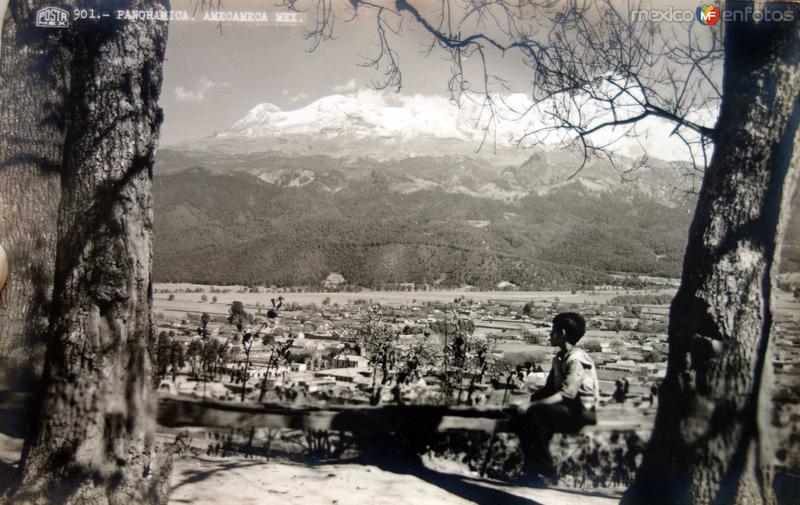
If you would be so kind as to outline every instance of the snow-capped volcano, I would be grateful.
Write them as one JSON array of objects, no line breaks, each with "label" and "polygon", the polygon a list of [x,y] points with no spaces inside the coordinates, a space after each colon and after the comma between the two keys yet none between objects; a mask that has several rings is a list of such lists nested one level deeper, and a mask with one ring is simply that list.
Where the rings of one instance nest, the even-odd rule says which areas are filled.
[{"label": "snow-capped volcano", "polygon": [[[475,155],[479,147],[483,146],[481,155],[521,156],[521,152],[534,145],[554,148],[569,138],[566,131],[551,132],[544,136],[532,136],[530,132],[541,132],[546,123],[548,103],[534,106],[529,96],[522,94],[512,94],[494,97],[494,116],[480,99],[467,97],[457,104],[443,96],[393,94],[371,90],[362,90],[351,94],[326,96],[296,110],[284,110],[271,103],[260,103],[228,129],[217,133],[209,144],[226,151],[248,152],[279,150],[288,155],[324,154],[340,157],[371,157],[382,159],[415,156],[435,156],[449,154]],[[691,159],[685,145],[672,132],[675,125],[659,118],[650,117],[632,126],[603,129],[592,136],[591,141],[598,145],[604,145],[621,156],[635,158],[644,154],[663,160],[685,160]],[[585,103],[576,114],[591,115],[602,121],[605,113],[597,104]]]},{"label": "snow-capped volcano", "polygon": [[[661,148],[659,136],[632,138],[622,136],[614,151],[619,154],[618,166],[599,158],[584,164],[582,151],[557,146],[557,139],[543,145],[520,147],[517,142],[525,133],[542,126],[536,114],[523,114],[531,109],[530,99],[524,95],[509,95],[498,101],[499,121],[494,122],[482,150],[475,152],[485,136],[486,112],[481,103],[467,102],[458,106],[442,96],[400,95],[371,91],[362,91],[354,94],[325,96],[299,109],[285,111],[270,102],[257,105],[230,128],[184,150],[197,160],[188,165],[205,166],[221,173],[244,171],[268,183],[286,187],[312,186],[323,191],[336,193],[355,181],[369,180],[377,173],[382,179],[378,185],[396,192],[439,191],[512,201],[532,193],[543,195],[571,184],[570,177],[583,167],[578,182],[591,193],[613,193],[624,186],[626,191],[643,194],[672,205],[674,189],[682,186],[676,175],[676,169],[651,154]],[[653,147],[645,170],[634,160],[631,151],[643,144]]]},{"label": "snow-capped volcano", "polygon": [[[247,138],[263,138],[299,135],[311,135],[326,139],[340,138],[393,140],[400,143],[419,138],[434,139],[450,139],[472,143],[481,141],[487,121],[481,121],[481,105],[467,101],[459,106],[440,96],[406,95],[394,95],[366,90],[350,95],[332,95],[321,98],[299,109],[284,111],[272,103],[262,103],[252,109],[229,129],[216,135],[220,138],[242,137]],[[505,148],[514,146],[524,125],[502,122],[497,133],[497,145]],[[520,95],[513,98],[521,102],[526,98]]]}]

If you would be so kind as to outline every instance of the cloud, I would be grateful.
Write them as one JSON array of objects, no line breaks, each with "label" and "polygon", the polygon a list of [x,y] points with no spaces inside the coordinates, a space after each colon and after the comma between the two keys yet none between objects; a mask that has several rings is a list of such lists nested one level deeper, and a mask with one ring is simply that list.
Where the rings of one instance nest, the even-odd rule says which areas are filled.
[{"label": "cloud", "polygon": [[217,83],[203,76],[195,89],[189,89],[182,86],[177,86],[174,90],[175,96],[178,101],[189,102],[199,102],[205,99],[206,94],[210,91],[216,88],[226,88],[231,86],[231,83],[225,81]]},{"label": "cloud", "polygon": [[305,93],[301,92],[289,98],[288,99],[290,103],[293,103],[305,100],[309,98],[309,97],[310,96]]},{"label": "cloud", "polygon": [[301,101],[307,100],[309,97],[309,95],[301,91],[291,96],[292,90],[288,89],[284,89],[280,92],[282,96],[286,97],[289,103],[295,103]]},{"label": "cloud", "polygon": [[333,90],[337,93],[343,93],[355,91],[358,87],[358,85],[354,79],[350,79],[347,83],[340,85],[334,86]]}]

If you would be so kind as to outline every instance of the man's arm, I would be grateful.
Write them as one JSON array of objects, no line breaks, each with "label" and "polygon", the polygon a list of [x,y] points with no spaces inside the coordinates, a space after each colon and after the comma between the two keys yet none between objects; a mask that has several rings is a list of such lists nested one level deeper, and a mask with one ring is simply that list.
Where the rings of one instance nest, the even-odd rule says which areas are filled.
[{"label": "man's arm", "polygon": [[553,394],[555,390],[555,381],[554,374],[552,368],[548,375],[545,382],[544,386],[533,393],[530,397],[530,401],[537,401]]},{"label": "man's arm", "polygon": [[[518,411],[524,411],[533,406],[538,405],[546,405],[559,403],[566,399],[573,399],[577,396],[578,390],[583,379],[583,375],[585,371],[581,363],[577,360],[570,360],[567,364],[567,370],[561,388],[557,391],[553,392],[553,388],[548,390],[547,386],[536,393],[545,393],[541,395],[533,394],[530,401],[517,403]],[[551,384],[552,370],[548,378],[548,384]]]},{"label": "man's arm", "polygon": [[553,404],[561,402],[564,398],[560,391],[547,396],[529,402],[531,406],[539,404]]},{"label": "man's arm", "polygon": [[524,401],[516,402],[514,405],[519,412],[524,412],[533,406],[538,405],[544,405],[560,403],[564,398],[561,392],[556,392],[549,395],[528,401]]},{"label": "man's arm", "polygon": [[555,390],[556,387],[553,369],[551,367],[551,370],[547,377],[545,385],[540,389],[536,391],[531,395],[529,400],[516,402],[514,405],[518,411],[523,412],[532,406],[538,404],[551,404],[560,402],[562,399],[560,392]]}]

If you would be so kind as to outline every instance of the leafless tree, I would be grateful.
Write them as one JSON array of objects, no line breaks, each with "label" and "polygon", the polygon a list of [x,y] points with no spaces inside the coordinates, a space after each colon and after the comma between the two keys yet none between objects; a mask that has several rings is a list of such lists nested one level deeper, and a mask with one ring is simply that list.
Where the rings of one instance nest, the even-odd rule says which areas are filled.
[{"label": "leafless tree", "polygon": [[[601,157],[618,166],[613,143],[623,137],[638,137],[643,119],[660,118],[673,124],[672,135],[684,143],[692,162],[685,174],[699,181],[708,164],[714,135],[714,113],[719,106],[722,53],[719,31],[695,23],[673,28],[649,19],[646,7],[634,1],[623,4],[609,0],[483,0],[424,2],[397,0],[393,2],[351,1],[349,10],[335,11],[333,0],[315,0],[311,9],[300,0],[285,0],[282,5],[295,10],[316,12],[316,21],[307,35],[312,41],[312,49],[333,36],[337,16],[347,22],[360,18],[374,20],[377,52],[363,64],[380,70],[383,77],[372,84],[377,88],[403,89],[403,75],[396,42],[403,34],[403,25],[414,24],[429,34],[429,52],[437,51],[450,61],[451,70],[447,88],[453,102],[473,101],[483,108],[477,123],[485,131],[481,148],[492,143],[499,122],[514,121],[525,125],[524,133],[515,139],[519,146],[528,147],[554,142],[566,148],[578,148],[584,157],[576,173],[593,157]],[[502,77],[500,61],[512,59],[527,69],[528,81],[513,83]],[[508,102],[505,96],[514,89],[524,89],[531,100],[524,105]],[[646,155],[632,165],[618,167],[623,177],[648,163]]]}]

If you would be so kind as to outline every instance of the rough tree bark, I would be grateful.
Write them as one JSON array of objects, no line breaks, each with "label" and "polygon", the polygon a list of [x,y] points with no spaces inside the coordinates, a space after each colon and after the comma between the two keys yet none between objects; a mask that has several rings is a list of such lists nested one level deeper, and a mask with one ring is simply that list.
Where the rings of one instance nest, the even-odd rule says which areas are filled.
[{"label": "rough tree bark", "polygon": [[[112,504],[158,503],[166,496],[168,463],[156,454],[153,433],[155,402],[152,394],[151,361],[156,339],[151,308],[152,222],[151,188],[153,163],[162,116],[158,103],[168,23],[151,21],[128,22],[106,19],[73,25],[71,45],[70,89],[66,106],[67,132],[61,181],[55,283],[44,378],[46,388],[40,418],[23,454],[21,482],[12,498],[16,503]],[[126,8],[141,10],[167,10],[164,2],[139,0]]]},{"label": "rough tree bark", "polygon": [[[726,24],[724,86],[713,159],[703,181],[694,220],[690,229],[681,285],[670,310],[668,366],[652,438],[635,481],[622,500],[623,504],[774,504],[771,469],[773,456],[770,420],[772,375],[769,343],[773,322],[773,281],[778,271],[780,246],[798,171],[798,125],[800,121],[800,8],[786,4],[772,4],[770,8],[794,12],[794,22],[733,21]],[[729,2],[725,8],[740,12],[752,2]]]},{"label": "rough tree bark", "polygon": [[[66,52],[61,40],[63,30],[37,28],[32,24],[36,10],[45,4],[40,1],[12,1],[5,10],[0,58],[0,244],[7,252],[10,270],[8,283],[0,300],[0,358],[5,375],[34,364],[40,373],[44,359],[47,318],[50,306],[55,258],[55,236],[59,195],[59,176],[64,138],[63,104],[65,90]],[[6,381],[19,382],[17,377],[7,377]]]}]

